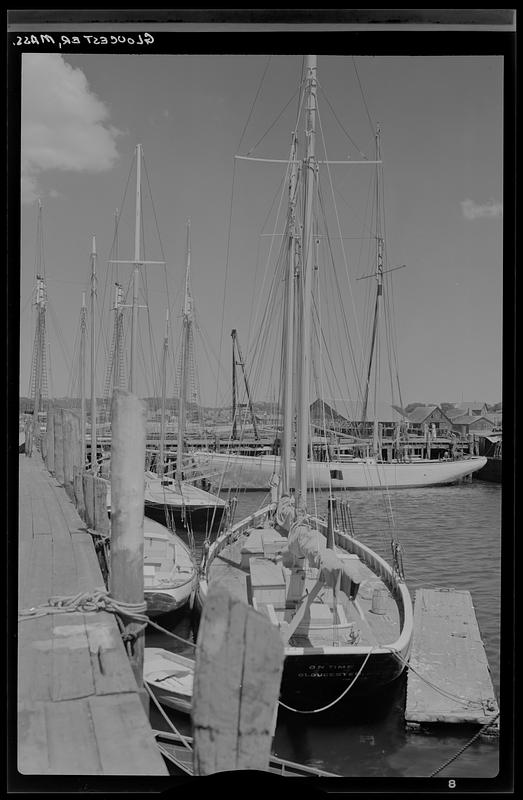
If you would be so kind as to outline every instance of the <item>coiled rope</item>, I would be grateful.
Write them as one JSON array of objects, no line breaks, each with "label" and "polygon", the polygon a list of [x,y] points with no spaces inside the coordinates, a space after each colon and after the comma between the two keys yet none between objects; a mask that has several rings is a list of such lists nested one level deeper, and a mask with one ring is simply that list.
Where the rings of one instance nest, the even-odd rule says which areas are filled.
[{"label": "coiled rope", "polygon": [[196,644],[164,628],[149,618],[145,613],[147,606],[145,602],[135,603],[129,603],[112,598],[109,592],[104,589],[97,588],[91,592],[85,591],[72,596],[54,596],[49,598],[47,604],[40,604],[39,606],[23,609],[19,613],[19,621],[37,618],[45,615],[76,612],[85,613],[104,611],[132,621],[142,623],[141,628],[131,634],[126,634],[124,638],[134,638],[149,625],[166,634],[186,644],[196,648]]}]

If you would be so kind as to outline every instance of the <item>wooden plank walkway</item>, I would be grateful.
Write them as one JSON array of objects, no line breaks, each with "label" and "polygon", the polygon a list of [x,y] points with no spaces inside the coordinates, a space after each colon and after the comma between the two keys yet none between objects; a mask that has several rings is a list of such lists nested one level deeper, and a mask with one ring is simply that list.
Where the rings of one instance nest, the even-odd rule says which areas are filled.
[{"label": "wooden plank walkway", "polygon": [[[105,612],[72,612],[20,619],[18,625],[18,769],[22,774],[99,775],[167,775],[168,771],[158,750],[114,616]],[[19,611],[46,604],[49,597],[59,595],[69,596],[105,587],[91,537],[64,490],[46,470],[39,454],[33,450],[33,457],[19,456]]]},{"label": "wooden plank walkway", "polygon": [[[499,710],[490,676],[488,663],[476,618],[470,592],[461,590],[424,588],[416,591],[414,614],[414,633],[407,684],[407,697],[405,717],[408,728],[415,729],[421,723],[455,723],[485,725],[495,717]],[[492,728],[499,728],[499,716]]]}]

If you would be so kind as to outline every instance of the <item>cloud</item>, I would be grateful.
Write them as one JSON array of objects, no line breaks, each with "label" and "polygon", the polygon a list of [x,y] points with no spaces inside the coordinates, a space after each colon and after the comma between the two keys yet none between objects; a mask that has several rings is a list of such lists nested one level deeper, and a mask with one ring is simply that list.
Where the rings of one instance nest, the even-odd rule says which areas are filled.
[{"label": "cloud", "polygon": [[474,220],[473,219],[489,217],[492,218],[500,218],[503,214],[503,208],[502,204],[492,199],[485,204],[479,205],[469,198],[461,202],[461,205],[464,216],[468,219]]},{"label": "cloud", "polygon": [[23,55],[22,76],[22,125],[21,132],[22,202],[27,203],[33,202],[40,193],[39,177],[42,172],[54,169],[81,172],[100,172],[110,169],[118,157],[116,139],[120,132],[108,123],[109,112],[106,106],[90,89],[84,73],[66,63],[59,54],[32,53]]}]

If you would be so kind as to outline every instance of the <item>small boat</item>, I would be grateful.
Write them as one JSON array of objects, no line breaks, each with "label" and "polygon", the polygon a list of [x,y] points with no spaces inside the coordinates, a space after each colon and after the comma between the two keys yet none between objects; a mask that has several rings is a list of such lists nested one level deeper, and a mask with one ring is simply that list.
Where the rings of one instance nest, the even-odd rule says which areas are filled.
[{"label": "small boat", "polygon": [[188,604],[196,585],[197,577],[197,568],[189,548],[181,538],[164,526],[145,516],[144,521],[144,594],[147,605],[147,614],[152,617],[178,610]]},{"label": "small boat", "polygon": [[[156,730],[153,730],[159,750],[166,760],[177,768],[181,773],[194,776],[193,760],[192,737]],[[332,773],[319,768],[297,763],[276,756],[271,754],[267,771],[284,777],[340,777],[336,773]]]},{"label": "small boat", "polygon": [[144,664],[143,671],[144,679],[155,695],[160,704],[190,715],[191,710],[195,662],[194,660],[164,649],[155,647],[144,647]]},{"label": "small boat", "polygon": [[175,526],[178,530],[189,527],[191,529],[217,530],[226,507],[226,502],[218,496],[211,494],[187,481],[177,481],[165,476],[161,478],[150,472],[145,472],[144,513],[150,518],[164,525]]}]

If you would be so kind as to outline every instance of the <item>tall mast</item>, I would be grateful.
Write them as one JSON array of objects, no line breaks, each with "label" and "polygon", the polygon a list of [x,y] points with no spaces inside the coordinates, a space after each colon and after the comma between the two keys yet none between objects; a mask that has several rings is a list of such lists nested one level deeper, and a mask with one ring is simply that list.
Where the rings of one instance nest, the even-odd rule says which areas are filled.
[{"label": "tall mast", "polygon": [[235,345],[237,354],[239,359],[237,363],[241,366],[244,382],[253,429],[254,437],[257,442],[259,439],[259,435],[256,423],[256,420],[247,375],[245,368],[245,364],[240,347],[236,329],[233,332],[233,346]]},{"label": "tall mast", "polygon": [[[378,341],[379,318],[380,310],[380,299],[383,293],[383,238],[381,234],[380,176],[380,163],[381,158],[380,139],[380,129],[378,125],[375,138],[376,144],[376,160],[377,164],[376,181],[376,259],[375,276],[377,285],[375,301],[374,316],[368,367],[365,386],[365,390],[362,413],[362,419],[365,423],[367,417],[368,403],[373,364],[374,366],[376,378],[375,383],[375,392],[377,387],[377,364],[374,357]],[[377,420],[374,418],[374,448],[376,451],[377,443]]]},{"label": "tall mast", "polygon": [[296,203],[297,169],[296,157],[297,145],[297,135],[295,130],[292,135],[292,142],[290,158],[291,162],[291,169],[289,191],[289,243],[288,264],[286,280],[285,309],[284,355],[283,364],[283,417],[281,451],[281,477],[280,490],[281,494],[288,494],[290,489],[290,471],[294,418],[294,408],[293,385],[294,381],[293,358],[294,329],[295,279],[298,234],[296,224]]},{"label": "tall mast", "polygon": [[306,92],[307,96],[306,115],[306,155],[303,165],[305,172],[305,184],[302,267],[300,285],[299,328],[298,347],[299,345],[298,368],[299,372],[298,383],[299,388],[297,400],[297,447],[296,470],[296,507],[299,518],[306,514],[307,485],[307,460],[309,425],[309,404],[310,344],[311,286],[313,253],[313,235],[312,218],[313,202],[317,171],[317,162],[315,156],[316,90],[316,56],[308,55],[306,59]]},{"label": "tall mast", "polygon": [[165,330],[162,357],[162,389],[161,412],[160,443],[159,441],[159,462],[157,471],[158,477],[163,477],[164,471],[165,428],[166,398],[166,383],[167,361],[168,346],[169,326],[169,312],[167,309],[166,314]]},{"label": "tall mast", "polygon": [[86,302],[86,294],[82,291],[82,303],[80,319],[80,373],[79,377],[80,391],[80,407],[81,411],[80,420],[80,438],[81,456],[80,460],[81,468],[85,470],[86,456],[86,445],[85,441],[86,431],[86,393],[85,380],[86,358],[87,313]]},{"label": "tall mast", "polygon": [[138,308],[140,253],[140,235],[141,213],[141,161],[142,147],[139,143],[136,147],[136,193],[135,216],[135,234],[134,257],[133,290],[131,331],[131,345],[129,379],[129,391],[133,392],[135,385],[135,371],[136,347],[138,328]]},{"label": "tall mast", "polygon": [[236,349],[235,345],[236,335],[237,334],[236,329],[231,330],[232,344],[232,438],[233,440],[237,438],[237,400],[236,396],[237,392],[236,385]]},{"label": "tall mast", "polygon": [[91,471],[96,473],[97,467],[97,439],[96,420],[97,408],[95,386],[96,344],[96,262],[97,258],[96,247],[96,239],[93,235],[92,240],[91,265]]},{"label": "tall mast", "polygon": [[114,342],[113,365],[113,390],[121,387],[122,377],[122,356],[123,334],[123,292],[122,287],[119,283],[115,283],[115,293],[114,310],[115,314],[114,327]]},{"label": "tall mast", "polygon": [[46,336],[46,317],[47,293],[45,279],[45,269],[43,247],[42,204],[38,199],[37,234],[35,274],[34,305],[36,309],[36,319],[30,387],[34,401],[33,405],[34,435],[39,436],[38,414],[42,409],[42,401],[46,385],[45,362]]},{"label": "tall mast", "polygon": [[188,367],[189,350],[192,320],[192,299],[190,295],[190,289],[189,282],[191,253],[190,242],[190,220],[187,220],[187,227],[186,263],[185,292],[183,316],[182,358],[180,384],[177,450],[176,477],[177,482],[181,483],[182,479],[183,459],[183,448],[185,431]]}]

